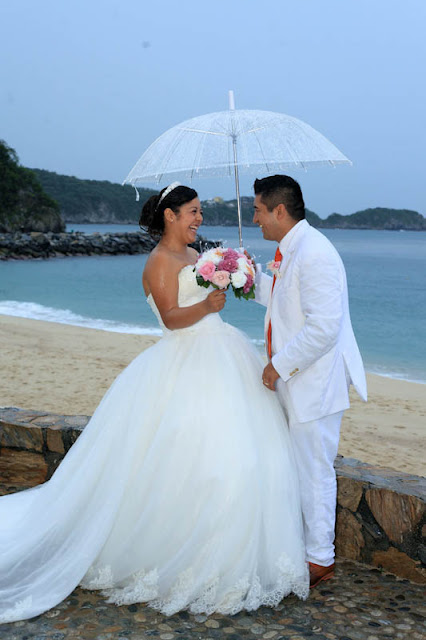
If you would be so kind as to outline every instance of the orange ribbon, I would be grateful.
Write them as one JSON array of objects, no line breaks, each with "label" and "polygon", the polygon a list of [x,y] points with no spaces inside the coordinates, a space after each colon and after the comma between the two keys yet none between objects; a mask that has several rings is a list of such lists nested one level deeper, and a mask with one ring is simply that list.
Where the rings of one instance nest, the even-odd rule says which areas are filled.
[{"label": "orange ribbon", "polygon": [[[270,318],[267,334],[267,352],[270,361],[272,357],[272,326]],[[275,262],[282,262],[282,255],[280,251],[279,247],[278,247],[275,254]],[[275,285],[276,279],[276,274],[274,274],[273,279],[271,291],[271,297]]]}]

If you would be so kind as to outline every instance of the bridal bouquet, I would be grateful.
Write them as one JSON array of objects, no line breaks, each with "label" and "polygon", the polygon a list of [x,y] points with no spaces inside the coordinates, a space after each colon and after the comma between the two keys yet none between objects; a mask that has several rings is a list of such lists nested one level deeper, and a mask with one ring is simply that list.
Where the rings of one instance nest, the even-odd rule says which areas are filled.
[{"label": "bridal bouquet", "polygon": [[207,287],[211,286],[221,289],[228,289],[230,285],[234,292],[235,297],[239,299],[241,298],[250,299],[255,297],[254,291],[255,287],[254,280],[255,272],[253,264],[244,254],[229,248],[218,247],[208,250],[200,255],[195,265],[195,269],[197,282],[200,286]]}]

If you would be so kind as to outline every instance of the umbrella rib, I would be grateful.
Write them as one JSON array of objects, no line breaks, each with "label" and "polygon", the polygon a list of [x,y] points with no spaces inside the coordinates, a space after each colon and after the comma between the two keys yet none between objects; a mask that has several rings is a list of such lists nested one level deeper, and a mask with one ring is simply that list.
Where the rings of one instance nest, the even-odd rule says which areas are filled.
[{"label": "umbrella rib", "polygon": [[294,152],[288,141],[286,137],[284,141],[286,146],[286,147],[291,158],[293,158],[292,163],[288,165],[291,166],[291,164],[294,164],[297,168],[298,166],[306,170],[306,166],[305,166],[304,162],[299,159],[297,154]]},{"label": "umbrella rib", "polygon": [[[316,149],[319,150],[319,151],[321,155],[321,148],[318,144],[317,140],[313,138],[311,138],[311,143],[315,145]],[[326,160],[325,163],[329,164],[334,167],[336,163],[332,160]],[[294,123],[298,130],[303,132],[303,129],[298,122]],[[306,167],[304,162],[300,162],[301,166],[305,169],[306,172]],[[328,143],[332,144],[329,140]],[[322,162],[324,161],[319,161]]]},{"label": "umbrella rib", "polygon": [[215,135],[217,136],[228,137],[229,135],[230,134],[215,132],[204,130],[195,129],[187,128],[179,128],[179,130],[184,131],[190,132],[201,133],[211,135]]},{"label": "umbrella rib", "polygon": [[262,130],[266,129],[270,126],[269,124],[261,127],[258,127],[253,129],[245,130],[247,131],[243,131],[238,135],[243,135],[251,133],[255,133]]},{"label": "umbrella rib", "polygon": [[159,182],[166,173],[167,175],[167,167],[169,162],[173,156],[175,149],[179,144],[180,140],[178,139],[174,141],[174,142],[169,148],[167,153],[165,156],[165,161],[164,168],[158,181]]},{"label": "umbrella rib", "polygon": [[269,167],[264,154],[262,146],[260,142],[256,133],[259,129],[257,129],[252,131],[254,134],[259,146],[259,148],[261,152],[267,171],[269,171]]}]

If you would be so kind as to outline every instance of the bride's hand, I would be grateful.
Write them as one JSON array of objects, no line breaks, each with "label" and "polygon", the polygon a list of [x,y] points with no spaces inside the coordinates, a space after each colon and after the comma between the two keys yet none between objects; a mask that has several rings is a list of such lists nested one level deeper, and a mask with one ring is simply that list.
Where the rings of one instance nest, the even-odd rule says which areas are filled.
[{"label": "bride's hand", "polygon": [[216,289],[209,294],[205,301],[208,309],[208,313],[213,313],[218,312],[222,310],[225,304],[226,300],[226,290],[222,289]]}]

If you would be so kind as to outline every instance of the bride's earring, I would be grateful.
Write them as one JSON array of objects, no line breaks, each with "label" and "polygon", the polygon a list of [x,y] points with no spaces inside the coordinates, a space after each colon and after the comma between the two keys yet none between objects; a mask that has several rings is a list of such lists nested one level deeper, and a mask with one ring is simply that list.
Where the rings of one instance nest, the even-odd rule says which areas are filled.
[{"label": "bride's earring", "polygon": [[164,213],[165,217],[166,220],[170,223],[174,221],[174,215],[172,210],[168,208],[167,208]]}]

